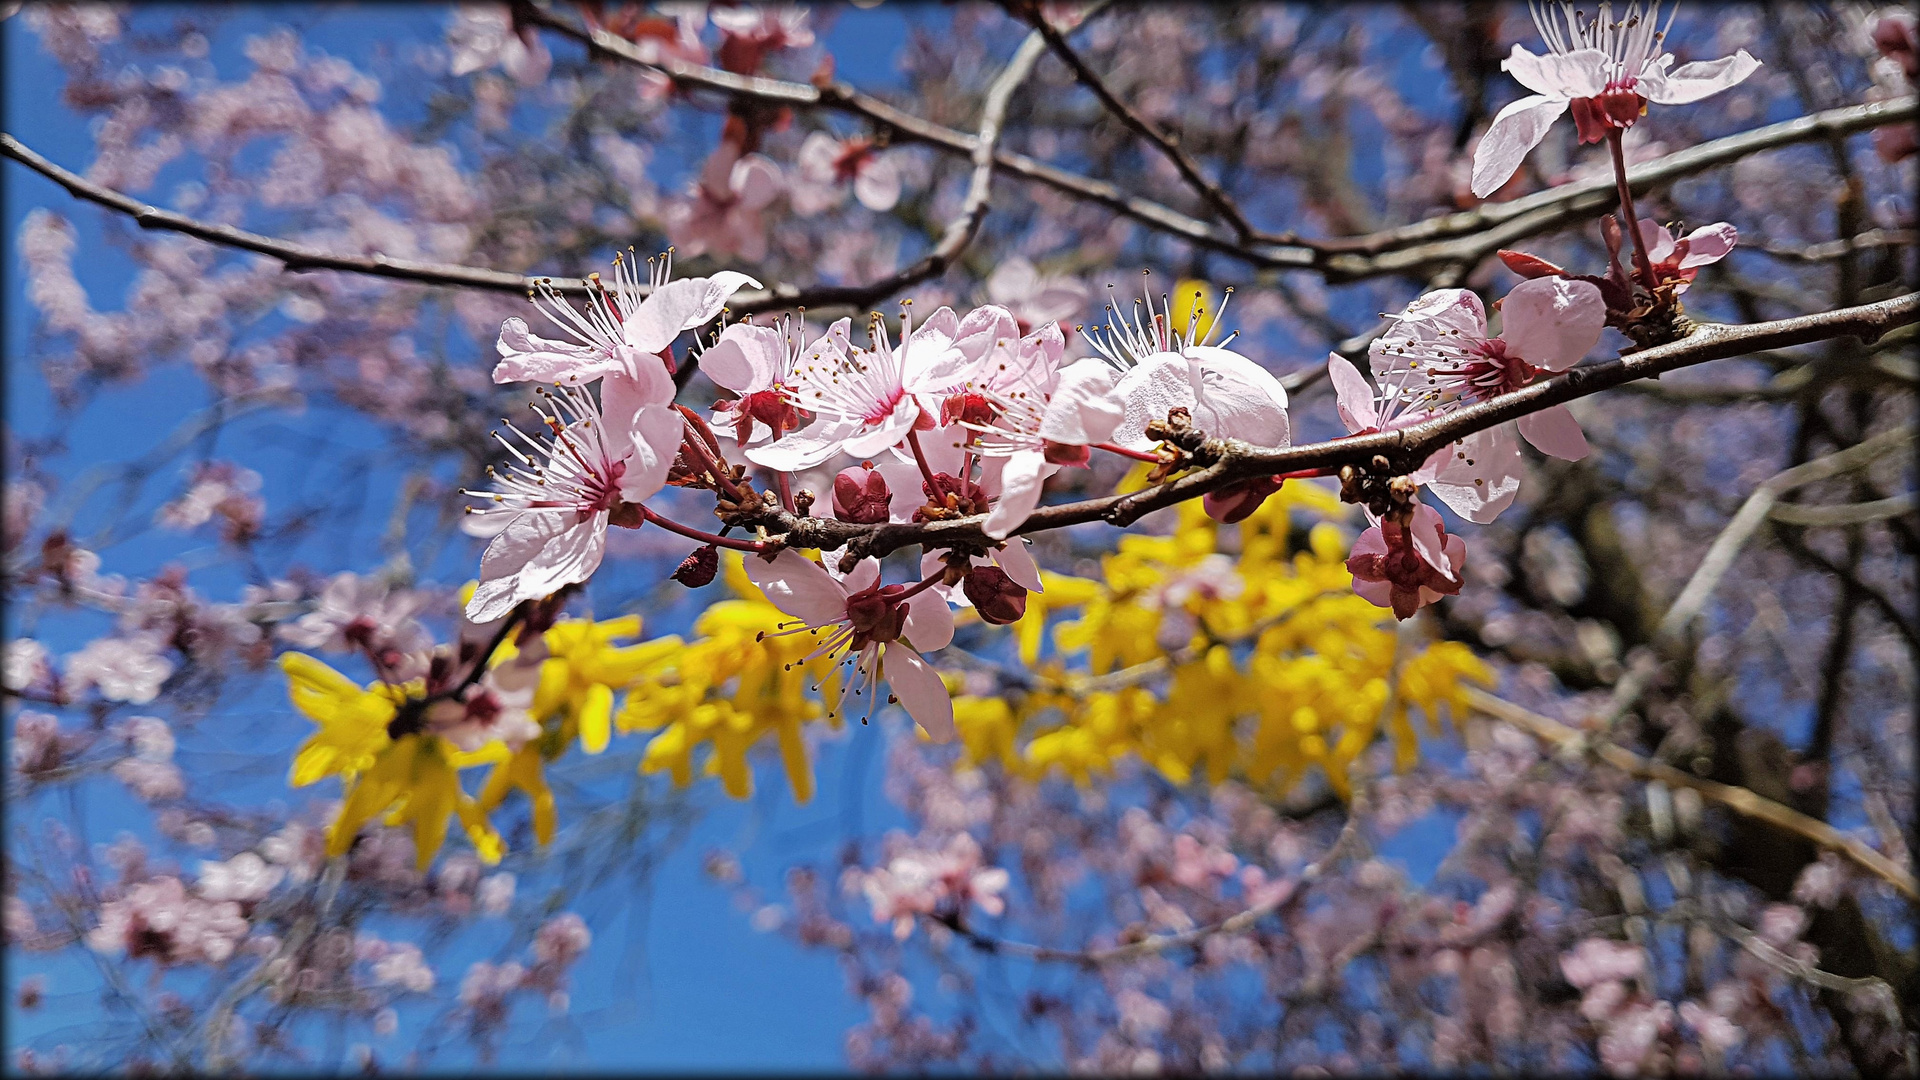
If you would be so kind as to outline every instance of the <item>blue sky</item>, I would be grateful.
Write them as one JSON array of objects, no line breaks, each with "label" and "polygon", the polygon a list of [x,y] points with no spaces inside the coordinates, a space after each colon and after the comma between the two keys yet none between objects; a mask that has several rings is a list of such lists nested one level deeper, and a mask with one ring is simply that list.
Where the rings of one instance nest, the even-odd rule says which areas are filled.
[{"label": "blue sky", "polygon": [[[795,807],[776,768],[763,769],[760,795],[744,804],[728,801],[710,781],[690,793],[702,816],[641,891],[618,875],[573,901],[597,934],[595,944],[574,974],[571,1018],[543,1023],[537,1003],[524,1008],[498,1065],[660,1069],[839,1068],[844,1031],[864,1016],[829,952],[800,950],[776,935],[759,933],[700,868],[704,852],[721,845],[741,852],[748,875],[778,900],[782,869],[803,859],[831,860],[854,821],[866,836],[905,821],[880,793],[885,738],[900,731],[891,723],[824,746],[819,765],[820,795],[810,807]],[[318,403],[301,413],[267,410],[226,427],[213,451],[261,472],[270,513],[336,492],[342,482],[366,485],[362,513],[293,550],[291,560],[321,572],[373,569],[381,560],[375,540],[392,504],[398,472],[376,465],[356,480],[356,465],[379,461],[385,433],[347,410]],[[118,308],[133,272],[104,238],[103,212],[76,202],[56,185],[10,162],[6,169],[7,268],[7,424],[13,435],[32,438],[56,427],[49,394],[30,350],[32,320],[14,238],[30,209],[48,207],[75,223],[82,247],[75,269],[99,311]],[[246,71],[245,38],[283,24],[301,29],[306,43],[384,76],[389,116],[407,117],[409,92],[373,54],[382,44],[439,36],[445,8],[381,5],[315,10],[277,6],[230,9],[211,35],[211,59],[227,78]],[[69,428],[68,453],[50,464],[63,478],[146,454],[210,398],[199,378],[175,365],[99,393]],[[229,773],[229,759],[269,764],[234,777],[249,802],[291,801],[277,770],[307,725],[286,707],[281,681],[267,674],[230,690],[223,705],[245,737],[193,742],[180,757],[190,776]],[[18,18],[0,25],[5,37],[6,129],[56,162],[82,171],[94,154],[86,122],[58,101],[64,75]],[[71,1041],[98,1012],[98,976],[83,958],[70,955],[8,963],[8,1047],[55,1030]],[[102,551],[106,570],[144,576],[173,560],[192,568],[191,584],[205,596],[231,600],[247,578],[210,544],[149,531]],[[845,75],[869,87],[889,80],[906,21],[897,10],[843,18],[828,38]],[[149,839],[148,816],[102,785],[84,799],[86,835],[98,845],[129,829]],[[451,994],[468,962],[499,952],[509,925],[490,919],[476,923],[440,954],[441,994]],[[178,490],[184,456],[162,466],[144,486],[131,520],[141,521]],[[35,629],[56,652],[76,648],[107,622],[61,616]],[[14,1010],[12,989],[35,971],[49,978],[50,1004],[32,1014]],[[610,794],[625,790],[642,740],[631,738],[619,758],[596,770]],[[391,1040],[371,1040],[363,1029],[347,1039],[370,1041],[383,1056],[407,1049],[427,1009],[402,1009],[402,1033]],[[74,523],[83,534],[118,510],[118,490],[108,487],[86,505]],[[443,567],[422,568],[427,579],[458,581],[477,552],[456,540]],[[194,165],[172,165],[145,196],[161,202]],[[13,829],[35,824],[54,807],[25,805],[10,816]],[[520,904],[538,903],[540,874],[522,876]],[[469,1058],[456,1042],[435,1061],[452,1066]],[[173,13],[148,9],[138,17],[149,25],[167,25]],[[684,604],[652,633],[690,617]],[[644,782],[657,797],[669,786],[662,777]],[[410,940],[402,923],[391,936]]]}]

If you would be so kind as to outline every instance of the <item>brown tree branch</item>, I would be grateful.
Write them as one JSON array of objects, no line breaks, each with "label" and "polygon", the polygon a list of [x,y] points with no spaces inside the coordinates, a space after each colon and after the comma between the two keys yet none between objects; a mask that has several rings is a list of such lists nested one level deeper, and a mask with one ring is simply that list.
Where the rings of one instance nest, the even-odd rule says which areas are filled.
[{"label": "brown tree branch", "polygon": [[1035,4],[1018,11],[1015,3],[1008,8],[1036,29],[1043,37],[1049,49],[1067,65],[1074,75],[1121,123],[1151,144],[1172,163],[1181,176],[1231,229],[1236,238],[1243,243],[1256,236],[1257,231],[1222,188],[1202,172],[1198,163],[1179,146],[1177,135],[1164,134],[1115,94],[1069,43],[1065,35],[1052,25],[1041,7]]},{"label": "brown tree branch", "polygon": [[175,232],[220,245],[251,251],[281,260],[289,271],[335,270],[434,285],[456,286],[527,294],[538,281],[546,280],[558,292],[584,295],[589,287],[581,278],[541,278],[476,267],[398,259],[377,253],[365,256],[343,255],[229,226],[209,223],[147,204],[121,192],[94,183],[46,159],[9,134],[0,131],[0,155],[20,163],[63,186],[71,195],[129,216],[142,228]]},{"label": "brown tree branch", "polygon": [[[1025,534],[1096,521],[1125,527],[1148,513],[1205,494],[1235,480],[1294,471],[1368,465],[1377,455],[1387,458],[1391,472],[1412,473],[1432,452],[1468,434],[1638,379],[1755,351],[1847,336],[1871,339],[1891,328],[1920,320],[1920,292],[1872,304],[1776,321],[1744,325],[1703,324],[1681,340],[1604,363],[1588,365],[1456,412],[1397,430],[1292,447],[1264,448],[1233,440],[1206,440],[1195,455],[1199,468],[1175,480],[1141,491],[1037,509],[1015,533]],[[753,520],[773,534],[786,534],[788,545],[832,550],[852,544],[859,553],[879,556],[913,544],[941,547],[994,545],[981,530],[985,516],[922,523],[852,524],[828,518],[797,517],[769,506]]]},{"label": "brown tree branch", "polygon": [[[1612,177],[1563,185],[1504,203],[1496,203],[1354,238],[1314,239],[1290,233],[1247,244],[1179,211],[1127,193],[1110,183],[1082,176],[1007,150],[997,150],[994,158],[1003,171],[1110,209],[1154,229],[1268,269],[1321,269],[1335,283],[1388,274],[1412,273],[1441,262],[1477,260],[1504,246],[1605,211],[1615,197]],[[796,107],[819,107],[857,116],[890,133],[895,142],[918,142],[949,153],[972,156],[974,137],[921,118],[839,82],[824,87],[733,73],[656,54],[599,27],[584,27],[544,9],[529,8],[525,20],[588,46],[590,52],[659,72],[681,86]],[[1914,96],[1826,111],[1705,143],[1629,170],[1629,185],[1637,195],[1763,150],[1813,140],[1841,137],[1920,116]],[[1467,243],[1445,243],[1465,236]]]}]

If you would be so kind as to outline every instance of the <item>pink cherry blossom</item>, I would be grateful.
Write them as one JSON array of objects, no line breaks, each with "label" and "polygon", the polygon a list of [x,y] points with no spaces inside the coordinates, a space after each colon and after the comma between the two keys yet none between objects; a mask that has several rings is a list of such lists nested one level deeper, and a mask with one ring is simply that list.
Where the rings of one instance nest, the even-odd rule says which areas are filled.
[{"label": "pink cherry blossom", "polygon": [[809,11],[804,6],[792,5],[765,6],[710,6],[706,17],[724,34],[718,53],[721,66],[727,70],[747,74],[757,71],[767,55],[777,50],[806,48],[814,43],[815,37],[809,25]]},{"label": "pink cherry blossom", "polygon": [[394,588],[382,578],[343,572],[330,579],[317,598],[313,610],[278,628],[277,635],[298,648],[342,652],[365,648],[377,654],[391,650],[406,653],[431,647],[433,637],[415,618],[430,599],[428,595],[411,590]]},{"label": "pink cherry blossom", "polygon": [[964,383],[970,365],[986,353],[1003,318],[1007,332],[1012,330],[1012,318],[1001,309],[978,308],[962,320],[945,306],[917,326],[905,315],[900,343],[895,347],[878,317],[869,323],[870,348],[848,347],[844,353],[829,348],[804,358],[795,367],[787,398],[793,405],[815,415],[815,422],[770,444],[747,450],[748,459],[764,467],[790,472],[818,465],[838,453],[865,459],[899,443],[920,423],[930,427],[946,394]]},{"label": "pink cherry blossom", "polygon": [[479,584],[464,614],[478,624],[505,616],[520,601],[540,598],[590,577],[602,561],[610,519],[630,528],[641,522],[636,505],[660,491],[684,435],[684,420],[671,408],[673,381],[659,365],[644,364],[645,380],[612,373],[602,381],[600,403],[581,387],[564,387],[543,394],[552,412],[535,409],[553,436],[546,446],[510,425],[519,445],[496,432],[496,436],[517,460],[502,474],[489,470],[498,491],[465,491],[492,504],[469,512],[476,517],[506,522],[482,556]]},{"label": "pink cherry blossom", "polygon": [[1026,257],[1015,255],[1000,262],[984,285],[989,301],[1009,309],[1023,334],[1046,323],[1055,323],[1065,333],[1068,323],[1087,307],[1092,291],[1079,279],[1062,275],[1043,275]]},{"label": "pink cherry blossom", "polygon": [[530,333],[524,320],[517,317],[504,320],[496,346],[501,359],[492,373],[495,383],[526,381],[577,385],[618,371],[643,380],[650,376],[649,368],[673,365],[667,351],[682,333],[700,327],[717,316],[730,296],[744,286],[759,287],[759,281],[736,271],[724,271],[712,276],[671,280],[672,252],[647,260],[650,283],[643,289],[628,258],[615,256],[612,288],[601,283],[582,309],[558,295],[544,281],[539,287],[535,304],[574,341],[551,340]]},{"label": "pink cherry blossom", "polygon": [[935,742],[950,742],[955,736],[951,698],[938,673],[919,654],[943,648],[952,640],[953,620],[946,601],[928,590],[899,586],[880,586],[878,561],[864,560],[841,581],[820,565],[787,548],[772,561],[751,557],[744,563],[749,577],[776,606],[802,623],[787,632],[831,630],[808,658],[845,652],[845,661],[854,668],[845,678],[836,710],[843,709],[848,692],[871,693],[878,706],[878,683],[886,680],[895,699]]},{"label": "pink cherry blossom", "polygon": [[1738,231],[1732,224],[1721,222],[1697,228],[1683,237],[1676,237],[1673,231],[1650,219],[1640,219],[1637,225],[1656,278],[1663,284],[1673,283],[1675,294],[1685,292],[1700,268],[1725,258],[1737,243]]},{"label": "pink cherry blossom", "polygon": [[123,637],[102,637],[89,642],[83,649],[69,657],[66,666],[66,690],[75,697],[92,685],[106,700],[142,704],[153,701],[174,669],[174,663],[162,654],[163,644],[149,633]]},{"label": "pink cherry blossom", "polygon": [[724,140],[710,157],[688,195],[667,208],[666,225],[674,244],[690,257],[706,254],[722,257],[736,256],[755,263],[767,256],[767,232],[762,213],[779,196],[783,183],[778,166],[761,153],[743,153],[737,144]]},{"label": "pink cherry blossom", "polygon": [[882,213],[892,209],[898,202],[901,192],[901,178],[896,161],[880,152],[873,140],[861,136],[840,141],[826,132],[814,131],[804,140],[796,158],[798,177],[789,185],[789,197],[796,213],[811,216],[838,205],[844,198],[844,185],[850,181],[855,198],[868,209]]},{"label": "pink cherry blossom", "polygon": [[850,348],[850,319],[842,318],[831,325],[823,335],[808,341],[804,320],[796,324],[784,318],[777,327],[739,323],[726,327],[712,346],[699,355],[700,370],[716,384],[737,394],[737,398],[715,404],[713,422],[720,427],[733,427],[736,439],[743,447],[778,438],[799,427],[802,417],[790,398],[796,368],[803,364],[830,366],[842,362]]},{"label": "pink cherry blossom", "polygon": [[1420,608],[1445,596],[1458,594],[1462,584],[1460,573],[1466,558],[1465,542],[1460,536],[1448,536],[1439,513],[1423,503],[1416,503],[1409,527],[1391,518],[1377,522],[1357,539],[1347,564],[1356,593],[1377,606],[1392,608],[1397,619],[1411,618]]},{"label": "pink cherry blossom", "polygon": [[457,10],[445,36],[451,52],[449,74],[461,76],[497,65],[519,83],[530,86],[540,84],[551,70],[552,57],[534,28],[515,26],[507,5],[481,4],[462,4]]},{"label": "pink cherry blossom", "polygon": [[1516,44],[1502,67],[1533,94],[1511,103],[1497,115],[1476,150],[1471,185],[1474,196],[1484,199],[1503,186],[1559,117],[1572,107],[1582,143],[1599,142],[1608,130],[1629,127],[1650,102],[1673,105],[1693,103],[1743,82],[1761,64],[1744,50],[1718,60],[1688,63],[1670,71],[1673,54],[1661,52],[1673,15],[1663,27],[1659,22],[1660,2],[1655,0],[1644,11],[1638,0],[1626,4],[1620,18],[1614,19],[1613,3],[1603,0],[1592,20],[1567,0],[1556,0],[1551,7],[1533,7],[1534,21],[1550,51],[1542,57]]},{"label": "pink cherry blossom", "polygon": [[426,717],[429,729],[463,751],[472,752],[497,739],[515,752],[541,734],[542,729],[529,713],[539,679],[539,662],[517,663],[518,657],[487,672],[481,679],[461,692],[459,699],[438,701],[428,707]]},{"label": "pink cherry blossom", "polygon": [[[1452,289],[1425,294],[1396,316],[1394,328],[1373,342],[1369,351],[1380,401],[1369,421],[1358,387],[1331,360],[1344,418],[1355,431],[1358,425],[1378,430],[1444,413],[1512,391],[1532,381],[1541,372],[1561,372],[1572,366],[1598,341],[1607,316],[1600,290],[1590,282],[1551,277],[1520,282],[1502,302],[1503,334],[1491,338],[1480,301],[1470,290]],[[1544,453],[1571,460],[1585,456],[1587,444],[1577,422],[1563,404],[1464,437],[1435,453],[1414,477],[1464,518],[1482,524],[1492,521],[1517,495],[1521,458],[1513,429]]]},{"label": "pink cherry blossom", "polygon": [[859,881],[876,922],[891,923],[895,938],[903,940],[910,935],[917,917],[936,915],[944,910],[956,915],[970,902],[992,917],[1005,912],[1003,893],[1011,880],[1005,868],[983,866],[980,846],[969,833],[958,833],[939,851],[911,850],[894,856],[885,867],[864,873]]},{"label": "pink cherry blossom", "polygon": [[284,867],[270,865],[257,852],[245,851],[224,862],[202,861],[199,879],[195,888],[200,896],[211,901],[233,901],[243,904],[252,904],[264,899],[282,882],[287,872]]},{"label": "pink cherry blossom", "polygon": [[1223,348],[1237,333],[1218,346],[1207,344],[1225,309],[1225,301],[1201,333],[1200,324],[1206,313],[1196,305],[1184,328],[1174,327],[1166,297],[1156,306],[1150,293],[1134,304],[1131,318],[1122,317],[1113,301],[1107,305],[1108,325],[1088,328],[1087,341],[1122,373],[1114,392],[1124,405],[1125,415],[1111,441],[1134,450],[1154,446],[1144,429],[1153,421],[1165,421],[1173,408],[1188,409],[1193,425],[1210,436],[1239,439],[1261,447],[1283,447],[1291,444],[1285,389],[1271,373],[1241,354]]},{"label": "pink cherry blossom", "polygon": [[1120,375],[1110,364],[1098,358],[1086,358],[1060,370],[1053,393],[1041,404],[1029,398],[1010,404],[993,427],[983,429],[979,452],[988,460],[1005,459],[999,474],[1001,492],[983,528],[990,537],[1004,538],[1021,525],[1037,506],[1046,479],[1065,465],[1084,467],[1089,459],[1087,447],[1111,440],[1127,416],[1126,405],[1115,391]]},{"label": "pink cherry blossom", "polygon": [[233,956],[237,946],[251,930],[239,904],[231,900],[211,900],[190,894],[178,876],[164,876],[133,885],[123,898],[109,901],[100,907],[99,925],[87,933],[87,942],[96,952],[126,955],[130,960],[152,955],[161,965],[221,963]]}]

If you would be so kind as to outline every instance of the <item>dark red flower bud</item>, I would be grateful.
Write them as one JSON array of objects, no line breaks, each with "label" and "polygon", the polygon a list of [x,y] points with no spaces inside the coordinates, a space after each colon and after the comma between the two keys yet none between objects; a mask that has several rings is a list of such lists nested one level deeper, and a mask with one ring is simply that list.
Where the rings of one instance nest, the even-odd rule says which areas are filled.
[{"label": "dark red flower bud", "polygon": [[884,476],[871,468],[872,462],[865,462],[861,466],[851,467],[840,472],[833,481],[833,509],[836,517],[844,521],[861,524],[876,524],[888,521],[892,494]]},{"label": "dark red flower bud", "polygon": [[1012,623],[1023,617],[1027,604],[1027,590],[1013,581],[1003,570],[996,566],[973,566],[962,579],[962,591],[987,623],[1002,625]]},{"label": "dark red flower bud", "polygon": [[1281,488],[1283,481],[1276,477],[1259,477],[1229,485],[1203,496],[1203,507],[1208,516],[1224,524],[1235,524],[1250,516],[1271,495]]},{"label": "dark red flower bud", "polygon": [[995,410],[985,397],[976,393],[959,393],[948,396],[942,401],[941,422],[943,426],[958,422],[985,425],[992,421]]},{"label": "dark red flower bud", "polygon": [[697,549],[686,557],[671,577],[691,589],[707,585],[715,578],[718,565],[718,553],[716,545],[708,544]]},{"label": "dark red flower bud", "polygon": [[1532,279],[1551,276],[1567,276],[1567,271],[1553,263],[1528,253],[1506,249],[1502,249],[1497,252],[1498,256],[1509,269],[1523,278]]}]

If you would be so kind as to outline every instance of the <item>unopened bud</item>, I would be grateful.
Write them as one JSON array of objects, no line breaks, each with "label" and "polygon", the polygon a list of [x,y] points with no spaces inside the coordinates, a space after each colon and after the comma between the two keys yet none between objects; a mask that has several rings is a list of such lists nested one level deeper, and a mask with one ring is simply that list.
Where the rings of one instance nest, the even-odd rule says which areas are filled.
[{"label": "unopened bud", "polygon": [[861,465],[845,469],[836,476],[833,482],[833,508],[835,516],[843,521],[859,524],[875,524],[888,522],[892,494],[884,476],[872,468],[872,462],[866,462]]},{"label": "unopened bud", "polygon": [[1510,270],[1523,278],[1532,279],[1553,276],[1566,276],[1567,272],[1555,264],[1528,253],[1501,248],[1496,254]]},{"label": "unopened bud", "polygon": [[1258,477],[1250,480],[1226,486],[1203,496],[1203,507],[1208,516],[1222,524],[1235,524],[1250,516],[1262,505],[1267,498],[1281,488],[1283,481],[1276,477]]},{"label": "unopened bud", "polygon": [[691,588],[697,588],[709,584],[715,577],[718,565],[718,553],[716,545],[708,544],[697,549],[687,556],[673,574],[672,578]]},{"label": "unopened bud", "polygon": [[1013,581],[1003,570],[995,566],[975,566],[969,570],[962,580],[962,590],[984,621],[993,624],[1009,624],[1023,617],[1027,604],[1027,590]]}]

